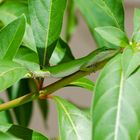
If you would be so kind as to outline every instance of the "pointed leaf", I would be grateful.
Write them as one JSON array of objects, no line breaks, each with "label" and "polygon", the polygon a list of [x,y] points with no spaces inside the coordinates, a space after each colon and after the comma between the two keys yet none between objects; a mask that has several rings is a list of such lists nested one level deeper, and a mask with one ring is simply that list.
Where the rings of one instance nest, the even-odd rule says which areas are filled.
[{"label": "pointed leaf", "polygon": [[43,117],[44,121],[45,124],[48,114],[49,108],[48,109],[49,104],[48,106],[48,101],[46,100],[42,100],[38,99],[38,104]]},{"label": "pointed leaf", "polygon": [[75,86],[79,87],[84,88],[93,92],[94,88],[94,84],[90,79],[86,78],[81,78],[69,84],[68,86]]},{"label": "pointed leaf", "polygon": [[[28,102],[30,103],[27,103],[18,107],[17,107],[13,109],[15,116],[16,119],[19,125],[26,127],[29,125],[32,114],[32,102]],[[7,90],[8,92],[9,101],[10,100],[12,100],[25,95],[26,94],[27,94],[31,92],[30,90],[29,83],[29,79],[22,79]]]},{"label": "pointed leaf", "polygon": [[73,56],[71,51],[70,48],[66,42],[65,42],[60,38],[57,43],[53,53],[52,54],[51,58],[50,59],[50,64],[52,65],[56,65],[62,63],[67,62],[74,59],[74,56]]},{"label": "pointed leaf", "polygon": [[20,0],[16,1],[18,0],[7,0],[3,2],[0,6],[0,19],[4,25],[6,25],[13,21],[14,20],[21,15],[24,14],[26,15],[27,21],[28,22],[26,26],[26,30],[23,38],[23,44],[29,48],[36,52],[35,43],[33,35],[32,30],[29,24],[30,24],[30,22],[28,10],[28,5],[27,1]]},{"label": "pointed leaf", "polygon": [[4,90],[12,85],[16,82],[23,78],[28,71],[23,67],[20,65],[16,63],[11,61],[7,61],[1,60],[0,63],[0,92]]},{"label": "pointed leaf", "polygon": [[25,31],[25,18],[26,17],[22,16],[12,22],[0,31],[0,59],[12,60],[13,58],[16,54],[22,41],[23,36]]},{"label": "pointed leaf", "polygon": [[108,26],[112,26],[122,29],[120,30],[124,30],[124,15],[123,0],[88,0],[75,0],[75,2],[80,10],[86,21],[99,47],[101,47],[106,46],[111,48],[114,47],[116,47],[107,42],[97,34],[94,30],[97,27]]},{"label": "pointed leaf", "polygon": [[48,138],[47,138],[41,134],[33,130],[26,128],[16,125],[10,124],[6,124],[8,125],[0,125],[0,131],[5,132],[3,133],[8,133],[18,138],[25,140],[48,140]]},{"label": "pointed leaf", "polygon": [[62,25],[63,16],[66,5],[66,0],[40,0],[42,1],[29,0],[29,10],[31,21],[31,23],[35,39],[39,57],[40,59],[40,64],[43,66],[48,65],[48,62],[54,49],[56,43],[55,42],[59,37]]},{"label": "pointed leaf", "polygon": [[[140,64],[140,61],[136,59],[140,59],[140,52],[139,54],[139,58],[138,57],[134,57],[136,52],[133,50],[130,51],[130,48],[126,48],[124,53],[117,56],[110,61],[105,67],[102,71],[97,81],[95,89],[95,96],[93,106],[93,111],[92,115],[93,121],[92,139],[97,140],[131,140],[138,139],[139,130],[140,128],[140,112],[139,114],[140,107],[139,109],[140,103],[139,101],[140,97],[140,85],[139,87],[140,79],[139,80],[140,71],[139,67],[136,69],[136,65],[132,65],[135,61],[139,61]],[[137,66],[139,66],[138,62]]]},{"label": "pointed leaf", "polygon": [[112,44],[119,47],[124,47],[128,45],[129,43],[128,39],[125,33],[119,29],[111,26],[104,26],[106,27],[101,27],[95,28],[95,30],[103,39]]},{"label": "pointed leaf", "polygon": [[59,121],[59,125],[60,139],[63,140],[71,140],[71,137],[74,140],[91,140],[91,123],[90,118],[87,118],[87,117],[80,109],[76,108],[76,107],[65,100],[63,99],[58,97],[54,97],[54,99],[56,103],[58,113]]}]

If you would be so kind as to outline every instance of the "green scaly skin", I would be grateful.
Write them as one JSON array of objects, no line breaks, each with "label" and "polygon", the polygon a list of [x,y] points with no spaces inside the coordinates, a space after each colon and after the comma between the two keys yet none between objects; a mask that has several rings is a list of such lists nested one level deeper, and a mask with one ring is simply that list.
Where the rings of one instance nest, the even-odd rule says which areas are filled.
[{"label": "green scaly skin", "polygon": [[42,70],[42,72],[46,72],[50,73],[50,76],[53,77],[60,78],[68,76],[80,70],[83,71],[87,70],[89,66],[90,67],[94,66],[98,63],[102,61],[110,58],[117,54],[119,52],[118,50],[103,48],[99,48],[101,49],[98,49],[94,51],[88,55],[79,59],[75,60],[73,60],[69,62],[54,66],[50,67],[47,68]]}]

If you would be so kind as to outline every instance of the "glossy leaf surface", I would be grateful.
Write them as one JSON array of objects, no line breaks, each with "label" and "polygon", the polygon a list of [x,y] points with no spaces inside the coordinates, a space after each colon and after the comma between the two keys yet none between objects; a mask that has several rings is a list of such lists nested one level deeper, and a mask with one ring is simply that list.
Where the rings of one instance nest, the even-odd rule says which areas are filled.
[{"label": "glossy leaf surface", "polygon": [[12,85],[16,82],[23,78],[28,71],[23,67],[20,65],[16,63],[11,61],[7,61],[1,60],[0,63],[0,92],[4,90]]},{"label": "glossy leaf surface", "polygon": [[61,30],[63,18],[64,11],[66,6],[66,0],[43,0],[41,1],[29,0],[29,10],[31,21],[32,28],[33,30],[34,36],[36,43],[36,45],[38,52],[40,63],[43,66],[48,65],[49,60],[56,44],[55,42],[56,42],[59,37]]},{"label": "glossy leaf surface", "polygon": [[128,47],[129,48],[126,48],[123,54],[119,54],[108,63],[102,71],[97,81],[95,89],[95,96],[93,106],[93,111],[92,116],[93,122],[92,139],[95,140],[131,140],[138,139],[138,137],[140,126],[140,115],[139,111],[140,101],[139,103],[140,96],[139,91],[140,93],[140,87],[139,85],[140,81],[139,77],[140,73],[139,65],[140,61],[140,52],[137,52]]},{"label": "glossy leaf surface", "polygon": [[95,30],[103,39],[112,44],[119,47],[124,47],[128,45],[129,43],[128,39],[125,33],[118,28],[110,26],[104,26],[106,27],[101,27],[95,28]]},{"label": "glossy leaf surface", "polygon": [[120,30],[124,30],[124,16],[123,1],[121,0],[86,0],[75,0],[75,2],[80,10],[86,21],[99,47],[104,47],[102,46],[111,47],[116,47],[107,42],[98,35],[94,30],[97,27],[108,26],[112,26],[122,29]]},{"label": "glossy leaf surface", "polygon": [[23,44],[34,51],[36,51],[34,38],[33,35],[32,30],[29,24],[30,24],[30,20],[28,10],[28,5],[27,1],[21,0],[7,0],[3,2],[0,6],[0,22],[1,20],[3,24],[6,25],[8,24],[23,14],[25,14],[27,19],[26,29],[23,39]]},{"label": "glossy leaf surface", "polygon": [[90,118],[89,118],[79,109],[70,103],[63,99],[58,97],[54,97],[54,99],[56,103],[58,114],[59,121],[59,125],[60,139],[63,140],[72,140],[70,139],[77,140],[90,140],[91,138],[91,123]]},{"label": "glossy leaf surface", "polygon": [[22,16],[12,22],[0,31],[0,59],[12,60],[13,58],[16,54],[22,41],[23,36],[25,31],[25,18],[26,17]]},{"label": "glossy leaf surface", "polygon": [[26,128],[16,125],[10,124],[6,124],[8,125],[1,125],[0,127],[0,131],[2,131],[4,133],[8,133],[20,139],[27,140],[48,140],[48,138],[47,138],[41,134],[37,132],[30,129]]}]

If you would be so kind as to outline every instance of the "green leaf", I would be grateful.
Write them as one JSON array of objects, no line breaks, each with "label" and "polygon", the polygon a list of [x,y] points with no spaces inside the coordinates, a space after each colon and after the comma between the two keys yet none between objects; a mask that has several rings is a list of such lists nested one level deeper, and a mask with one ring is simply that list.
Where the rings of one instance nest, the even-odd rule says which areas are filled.
[{"label": "green leaf", "polygon": [[123,1],[121,0],[86,0],[75,0],[75,2],[77,6],[80,10],[86,21],[99,47],[101,47],[106,46],[111,48],[116,46],[111,46],[113,45],[107,42],[97,34],[94,30],[97,27],[108,26],[112,26],[122,29],[120,30],[124,30],[124,14]]},{"label": "green leaf", "polygon": [[28,47],[34,51],[36,51],[34,38],[33,35],[32,30],[29,24],[30,24],[29,14],[28,12],[28,8],[27,1],[21,0],[7,0],[3,2],[0,6],[0,19],[4,25],[6,25],[13,21],[14,20],[21,15],[24,14],[26,15],[27,19],[26,29],[23,39],[23,44]]},{"label": "green leaf", "polygon": [[[32,114],[32,102],[28,102],[30,103],[27,103],[18,107],[17,107],[13,109],[15,116],[16,119],[19,125],[27,127],[29,125]],[[12,100],[22,96],[31,92],[30,89],[29,84],[29,80],[27,79],[23,79],[21,80],[7,90],[8,92],[9,101],[10,100]]]},{"label": "green leaf", "polygon": [[81,78],[69,84],[68,86],[75,86],[79,87],[84,88],[93,92],[94,88],[94,84],[93,81],[89,80],[91,79],[85,78]]},{"label": "green leaf", "polygon": [[39,63],[38,65],[39,61],[38,58],[37,53],[36,53],[28,48],[24,47],[20,47],[13,61],[14,61],[20,64],[25,67],[29,70],[32,71],[39,70],[40,68]]},{"label": "green leaf", "polygon": [[112,44],[119,47],[124,47],[128,45],[129,43],[128,39],[125,33],[118,28],[110,26],[103,26],[105,27],[101,27],[95,28],[95,30],[103,39]]},{"label": "green leaf", "polygon": [[136,42],[136,44],[139,48],[140,38],[140,24],[139,26],[140,20],[140,9],[135,9],[134,16],[134,31],[132,40],[135,44]]},{"label": "green leaf", "polygon": [[26,128],[16,125],[10,124],[6,124],[8,125],[0,125],[0,131],[2,131],[4,133],[8,133],[18,138],[25,140],[48,140],[48,138],[47,138],[41,134],[33,130]]},{"label": "green leaf", "polygon": [[38,100],[38,104],[43,117],[44,121],[45,123],[48,115],[48,113],[49,107],[48,109],[49,104],[48,106],[48,102],[49,101],[45,100],[38,99],[37,102]]},{"label": "green leaf", "polygon": [[140,21],[140,9],[135,8],[134,17],[134,32],[138,31],[140,28],[140,23],[139,25]]},{"label": "green leaf", "polygon": [[17,0],[19,1],[15,0],[3,0],[5,1],[1,4],[0,5],[0,10],[1,16],[0,14],[0,19],[4,24],[8,24],[9,23],[13,20],[19,16],[22,16],[20,15],[25,14],[27,18],[28,22],[29,22],[28,10],[27,3],[27,2],[22,1],[24,0]]},{"label": "green leaf", "polygon": [[126,49],[125,50],[123,54],[123,59],[122,66],[123,64],[123,69],[125,72],[125,77],[129,77],[134,72],[138,69],[136,68],[139,68],[140,60],[140,51],[133,50],[133,49],[129,47]]},{"label": "green leaf", "polygon": [[132,41],[132,45],[138,49],[139,49],[140,43],[140,30],[138,30],[138,31],[133,33]]},{"label": "green leaf", "polygon": [[8,134],[9,133],[4,133],[0,131],[0,139],[5,140],[10,140],[8,139],[13,140],[19,140],[19,139],[13,136]]},{"label": "green leaf", "polygon": [[41,1],[29,0],[29,10],[31,21],[32,28],[33,30],[34,36],[36,43],[36,45],[38,52],[40,63],[42,66],[46,66],[47,65],[56,44],[55,42],[56,42],[59,37],[61,30],[63,18],[64,11],[66,6],[66,0],[43,0]]},{"label": "green leaf", "polygon": [[138,30],[138,31],[133,33],[132,42],[132,46],[137,49],[139,50],[140,46],[140,30]]},{"label": "green leaf", "polygon": [[26,17],[22,16],[12,22],[0,31],[0,57],[1,59],[12,60],[13,58],[16,54],[22,41],[23,36],[25,31],[25,18]]},{"label": "green leaf", "polygon": [[[93,133],[92,139],[97,140],[133,140],[138,139],[139,132],[140,126],[140,101],[139,103],[140,95],[140,87],[139,85],[140,81],[139,77],[140,73],[139,64],[135,65],[134,62],[138,62],[138,60],[140,64],[140,53],[138,52],[135,51],[130,48],[126,48],[123,54],[119,54],[108,63],[102,71],[97,81],[95,88],[95,96],[92,111],[93,126],[92,135]],[[139,58],[134,56],[138,53],[139,53]]]},{"label": "green leaf", "polygon": [[[105,48],[101,48],[99,49],[98,49],[92,52],[86,56],[82,58],[74,60],[72,60],[68,62],[64,63],[44,69],[41,71],[40,72],[48,74],[48,72],[50,76],[55,77],[64,77],[72,74],[80,70],[83,70],[85,68],[96,65],[96,64],[101,62],[112,57],[118,53],[118,50],[107,49]],[[47,76],[49,75],[47,75],[45,75]]]},{"label": "green leaf", "polygon": [[74,56],[73,56],[71,51],[70,48],[66,42],[65,42],[60,38],[57,43],[53,53],[52,54],[51,58],[50,59],[50,64],[53,65],[57,65],[58,64],[67,62],[74,59]]},{"label": "green leaf", "polygon": [[25,68],[20,65],[16,63],[11,61],[7,61],[1,60],[0,63],[0,92],[4,90],[12,85],[16,82],[23,78],[27,73],[28,72]]},{"label": "green leaf", "polygon": [[[12,121],[12,117],[9,111],[9,110],[5,111],[0,112],[0,124],[5,124],[13,122]],[[0,100],[0,104],[4,103],[4,102],[1,98]]]},{"label": "green leaf", "polygon": [[68,42],[71,38],[76,28],[77,24],[78,20],[77,22],[76,12],[76,8],[74,0],[68,0],[67,9],[67,17],[66,32],[66,39]]},{"label": "green leaf", "polygon": [[91,119],[91,109],[89,108],[81,108],[83,112],[84,112],[87,117]]},{"label": "green leaf", "polygon": [[1,20],[0,23],[0,29],[4,26]]},{"label": "green leaf", "polygon": [[91,140],[91,123],[90,118],[87,118],[87,115],[86,115],[79,109],[70,103],[63,99],[59,97],[53,97],[56,103],[58,114],[59,121],[59,125],[60,139],[63,140],[71,140],[71,137],[74,140]]}]

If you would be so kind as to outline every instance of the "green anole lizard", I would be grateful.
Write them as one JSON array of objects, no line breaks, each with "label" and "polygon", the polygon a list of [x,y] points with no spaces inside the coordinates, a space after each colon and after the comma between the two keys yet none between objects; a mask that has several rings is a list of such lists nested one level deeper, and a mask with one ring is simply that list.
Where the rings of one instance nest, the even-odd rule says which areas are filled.
[{"label": "green anole lizard", "polygon": [[94,51],[88,55],[82,58],[74,60],[72,60],[69,62],[64,63],[54,66],[49,67],[45,69],[35,72],[34,74],[38,76],[48,76],[60,78],[65,77],[74,73],[80,70],[83,71],[85,71],[89,69],[89,67],[91,67],[97,64],[98,63],[103,61],[112,57],[119,52],[118,51],[118,50],[102,48],[101,48],[99,49],[98,49]]}]

